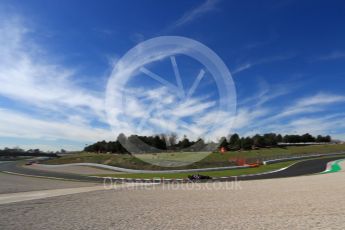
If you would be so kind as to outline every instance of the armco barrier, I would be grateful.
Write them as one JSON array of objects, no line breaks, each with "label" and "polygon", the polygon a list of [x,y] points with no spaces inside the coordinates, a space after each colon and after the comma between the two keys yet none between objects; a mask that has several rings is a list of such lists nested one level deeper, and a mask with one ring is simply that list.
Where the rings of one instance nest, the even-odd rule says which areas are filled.
[{"label": "armco barrier", "polygon": [[344,155],[345,153],[345,152],[339,152],[337,153],[318,154],[314,154],[306,155],[306,154],[298,156],[292,157],[280,158],[269,160],[263,161],[263,163],[264,165],[269,164],[282,162],[294,160],[307,159],[309,159],[317,157],[334,156],[340,155]]}]

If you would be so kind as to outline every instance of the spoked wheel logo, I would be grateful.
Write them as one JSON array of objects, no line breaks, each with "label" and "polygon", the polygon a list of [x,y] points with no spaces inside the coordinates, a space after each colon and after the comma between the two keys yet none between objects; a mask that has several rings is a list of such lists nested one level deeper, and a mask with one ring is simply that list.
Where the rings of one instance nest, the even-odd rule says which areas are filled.
[{"label": "spoked wheel logo", "polygon": [[[175,167],[187,165],[205,158],[214,148],[216,144],[210,140],[224,136],[231,132],[231,127],[236,111],[236,95],[235,86],[229,70],[217,54],[203,44],[188,38],[172,36],[162,36],[142,42],[127,52],[116,64],[108,80],[105,103],[107,119],[114,133],[146,135],[177,133],[179,137],[186,135],[195,139],[203,138],[208,144],[198,142],[184,150],[180,150],[189,154],[162,154],[161,157],[147,154],[161,152],[163,151],[147,144],[135,135],[128,138],[119,140],[126,149],[135,156],[149,163],[165,167]],[[188,71],[188,76],[184,75],[180,67],[188,59],[197,64],[198,68],[192,77]],[[159,65],[166,62],[170,64],[169,68],[159,68]],[[145,78],[151,80],[152,84],[145,83]],[[206,87],[201,87],[201,82],[206,82]],[[166,75],[173,76],[170,80]],[[207,87],[207,83],[214,86]]]}]

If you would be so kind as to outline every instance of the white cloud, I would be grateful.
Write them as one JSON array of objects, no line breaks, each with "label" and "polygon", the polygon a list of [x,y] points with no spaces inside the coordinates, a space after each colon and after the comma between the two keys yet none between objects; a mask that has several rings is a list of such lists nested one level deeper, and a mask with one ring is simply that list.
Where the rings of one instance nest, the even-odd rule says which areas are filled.
[{"label": "white cloud", "polygon": [[189,98],[189,99],[177,105],[176,106],[171,112],[171,114],[178,117],[191,116],[196,116],[201,113],[205,113],[205,111],[215,106],[216,105],[216,101],[209,101],[203,102],[202,100],[198,99]]},{"label": "white cloud", "polygon": [[17,17],[10,17],[0,22],[0,82],[1,88],[0,93],[0,97],[6,98],[16,103],[20,102],[24,106],[32,111],[40,111],[40,113],[25,113],[17,111],[11,107],[6,110],[0,110],[0,136],[5,137],[9,137],[47,139],[67,139],[81,141],[94,141],[104,137],[110,138],[108,130],[96,128],[90,125],[90,120],[97,120],[102,122],[104,119],[104,110],[103,93],[97,92],[79,87],[77,83],[73,81],[74,76],[78,73],[74,70],[60,65],[53,62],[48,54],[38,45],[31,38],[33,29],[28,29],[21,18]]},{"label": "white cloud", "polygon": [[[30,38],[30,32],[18,18],[8,20],[3,20],[0,24],[0,79],[1,88],[0,96],[8,98],[13,101],[22,103],[29,108],[38,108],[44,112],[34,114],[17,111],[13,108],[0,109],[0,137],[8,137],[27,138],[41,140],[58,140],[65,139],[81,142],[89,142],[114,139],[115,135],[106,128],[98,128],[90,124],[90,120],[105,121],[103,93],[87,90],[78,85],[73,79],[78,74],[75,70],[53,63],[43,48],[34,43]],[[344,127],[344,116],[301,118],[286,123],[284,119],[299,114],[310,114],[317,115],[317,111],[322,111],[332,104],[345,102],[345,96],[325,93],[320,93],[310,97],[300,99],[288,106],[281,105],[274,112],[267,102],[290,92],[281,88],[274,91],[268,87],[260,93],[242,103],[235,117],[225,111],[218,111],[215,101],[206,96],[200,97],[192,97],[185,101],[181,101],[164,87],[153,88],[149,90],[138,87],[132,89],[126,88],[127,100],[127,115],[136,121],[132,123],[127,120],[117,120],[118,132],[124,132],[128,134],[137,133],[137,121],[142,118],[147,119],[147,124],[143,124],[145,134],[151,134],[159,130],[165,130],[171,132],[182,132],[193,138],[198,138],[201,134],[206,133],[208,139],[215,139],[234,131],[242,133],[252,133],[258,131],[327,133]],[[191,21],[214,8],[216,2],[208,1],[179,19],[177,25],[180,26]],[[246,63],[238,67],[235,73],[243,71],[256,65],[290,58],[285,55]],[[166,54],[163,51],[160,55],[138,60],[132,68],[165,58]],[[156,110],[153,114],[148,108],[153,101],[158,101],[154,108]],[[120,63],[120,70],[122,64],[126,67],[127,63]],[[213,126],[217,127],[209,132]],[[125,68],[123,71],[132,71]]]},{"label": "white cloud", "polygon": [[[155,62],[165,59],[169,59],[171,54],[187,53],[191,51],[190,47],[196,48],[193,42],[184,40],[184,45],[179,47],[171,46],[160,46],[155,49],[151,48],[147,49],[147,44],[153,45],[154,40],[150,40],[149,43],[142,44],[132,49],[125,55],[125,59],[121,59],[117,64],[108,82],[106,99],[107,113],[114,132],[123,132],[127,134],[135,133],[140,134],[143,132],[154,134],[175,130],[180,135],[185,135],[196,137],[204,136],[205,128],[205,124],[198,123],[198,119],[207,113],[211,113],[219,109],[219,104],[216,99],[211,96],[218,97],[214,93],[210,96],[203,91],[203,96],[198,96],[198,94],[186,94],[189,90],[184,87],[178,87],[178,82],[183,83],[179,81],[177,66],[174,66],[174,62],[170,59],[173,71],[175,75],[175,81],[168,81],[164,76],[160,76],[152,70]],[[144,90],[139,82],[131,82],[130,80],[136,72],[138,77],[145,77],[165,87],[159,87],[153,88],[156,84],[149,85],[152,88]],[[127,105],[127,101],[135,101],[131,105]],[[159,44],[159,39],[154,42]],[[218,123],[214,118],[213,123]],[[199,86],[200,81],[195,85]],[[192,84],[192,90],[194,85]],[[180,93],[182,89],[183,93]]]},{"label": "white cloud", "polygon": [[290,134],[294,133],[299,134],[310,133],[316,135],[318,134],[327,135],[331,134],[333,137],[334,131],[344,129],[345,127],[344,123],[345,119],[345,114],[342,113],[338,114],[334,114],[326,116],[321,116],[305,117],[297,118],[285,124],[277,123],[269,125],[266,128],[269,130],[279,130],[283,134]]},{"label": "white cloud", "polygon": [[6,97],[44,108],[53,109],[60,109],[62,105],[70,108],[81,107],[87,108],[98,114],[103,110],[103,101],[99,95],[95,92],[86,91],[75,84],[72,80],[73,75],[75,74],[74,70],[68,69],[46,61],[50,58],[42,52],[35,51],[43,49],[30,41],[28,31],[18,18],[11,20],[6,20],[0,23],[0,34],[5,35],[0,37],[0,48],[2,52],[0,54],[0,76],[1,88],[0,95]]},{"label": "white cloud", "polygon": [[345,58],[345,52],[343,51],[335,51],[331,53],[323,56],[321,56],[312,60],[316,61],[314,60],[324,61],[333,60]]},{"label": "white cloud", "polygon": [[266,103],[288,94],[291,93],[296,86],[294,84],[293,86],[288,84],[272,85],[268,85],[266,82],[263,81],[259,82],[259,89],[255,94],[254,96],[251,96],[240,101],[238,103],[239,106],[249,106],[253,108],[262,106]]},{"label": "white cloud", "polygon": [[[199,97],[187,97],[181,100],[179,97],[175,96],[165,87],[159,87],[146,91],[140,88],[133,87],[126,89],[126,112],[125,116],[127,125],[125,131],[121,126],[122,122],[118,119],[115,125],[117,130],[121,129],[124,133],[136,133],[140,134],[144,131],[149,134],[166,133],[180,133],[180,135],[187,135],[191,137],[197,138],[201,136],[205,133],[204,123],[199,119],[207,114],[213,114],[217,110],[216,101],[211,99],[206,95]],[[216,122],[214,117],[212,122]]]},{"label": "white cloud", "polygon": [[296,106],[299,107],[312,106],[314,105],[319,106],[324,105],[341,102],[345,102],[345,96],[339,95],[329,94],[323,93],[319,93],[311,97],[304,98],[298,101]]},{"label": "white cloud", "polygon": [[309,113],[313,113],[325,110],[328,105],[331,105],[336,103],[345,102],[345,96],[339,95],[330,94],[322,93],[318,93],[318,94],[308,97],[300,99],[293,105],[286,108],[277,115],[271,118],[274,119],[281,118],[294,115],[301,114]]},{"label": "white cloud", "polygon": [[237,130],[239,130],[247,127],[253,123],[254,122],[262,118],[268,114],[269,114],[269,111],[270,110],[261,108],[262,109],[253,109],[253,110],[246,108],[242,108],[238,110],[238,114],[236,116],[234,120],[234,124],[233,128]]},{"label": "white cloud", "polygon": [[235,68],[232,72],[232,74],[236,74],[254,67],[255,66],[268,63],[285,60],[289,59],[293,57],[292,55],[282,55],[280,56],[276,56],[264,58],[252,61],[249,61],[241,64]]},{"label": "white cloud", "polygon": [[33,139],[54,140],[65,139],[65,140],[85,142],[96,141],[105,139],[109,140],[113,138],[111,133],[109,130],[98,128],[91,128],[87,125],[82,122],[68,121],[61,122],[59,121],[55,121],[38,118],[33,118],[32,116],[14,111],[6,109],[0,109],[0,136],[10,137],[27,138]]},{"label": "white cloud", "polygon": [[215,10],[217,5],[220,1],[221,0],[207,0],[200,5],[199,5],[193,9],[187,12],[181,17],[172,24],[168,29],[169,30],[171,30],[182,26],[192,22],[193,21],[205,14]]},{"label": "white cloud", "polygon": [[307,132],[315,135],[322,134],[330,134],[335,137],[341,138],[340,132],[344,132],[345,127],[344,123],[345,119],[345,114],[330,112],[326,115],[320,112],[329,111],[329,107],[337,103],[345,103],[345,96],[326,93],[317,93],[316,95],[298,99],[291,105],[285,106],[283,105],[278,108],[271,108],[267,105],[259,108],[257,116],[254,112],[252,115],[250,111],[255,111],[255,109],[249,110],[250,106],[244,106],[236,116],[240,118],[234,125],[236,131],[244,135],[253,135],[257,133],[261,133],[274,132],[284,134],[291,134],[295,133],[302,134]]}]

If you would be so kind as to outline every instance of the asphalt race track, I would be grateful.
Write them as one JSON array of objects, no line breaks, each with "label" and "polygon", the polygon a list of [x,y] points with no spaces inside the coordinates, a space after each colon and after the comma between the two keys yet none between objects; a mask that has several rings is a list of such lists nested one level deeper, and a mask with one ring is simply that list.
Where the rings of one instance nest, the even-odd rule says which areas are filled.
[{"label": "asphalt race track", "polygon": [[[345,158],[344,156],[337,156],[331,157],[305,160],[296,163],[289,167],[283,170],[273,172],[254,175],[250,175],[234,177],[216,179],[219,181],[240,180],[253,180],[266,179],[279,178],[300,176],[313,174],[321,172],[325,170],[328,162],[336,160]],[[73,180],[93,182],[103,182],[103,178],[88,177],[83,175],[54,172],[43,171],[26,168],[17,165],[19,162],[8,162],[0,164],[0,172],[7,172],[34,176],[49,177],[64,179]]]},{"label": "asphalt race track", "polygon": [[249,176],[238,177],[238,180],[247,180],[268,179],[277,178],[292,177],[312,174],[319,173],[325,170],[328,162],[336,160],[345,158],[344,156],[339,156],[335,157],[331,157],[315,159],[305,160],[296,163],[284,170],[276,172],[266,174]]},{"label": "asphalt race track", "polygon": [[56,172],[52,172],[36,170],[22,167],[18,165],[18,162],[14,161],[12,162],[4,162],[0,164],[0,172],[6,172],[18,174],[22,174],[30,176],[47,177],[57,178],[62,179],[73,180],[89,182],[95,182],[99,181],[99,182],[103,181],[98,178],[94,178],[76,174],[62,173]]}]

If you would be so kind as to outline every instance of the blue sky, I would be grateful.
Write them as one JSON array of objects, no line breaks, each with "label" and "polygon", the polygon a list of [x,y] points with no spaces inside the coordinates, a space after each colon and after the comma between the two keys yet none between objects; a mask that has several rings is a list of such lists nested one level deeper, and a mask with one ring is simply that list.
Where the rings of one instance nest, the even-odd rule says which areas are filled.
[{"label": "blue sky", "polygon": [[[183,36],[199,41],[217,53],[230,70],[237,91],[237,112],[235,117],[227,118],[232,125],[227,132],[248,135],[264,132],[330,134],[335,138],[345,140],[345,42],[345,3],[341,1],[214,1],[103,1],[99,3],[92,1],[5,1],[0,2],[0,148],[18,146],[25,148],[38,147],[47,150],[66,149],[75,150],[95,141],[114,139],[120,131],[134,132],[138,123],[137,118],[143,117],[149,103],[141,102],[146,108],[139,108],[135,101],[128,103],[128,113],[134,116],[130,123],[112,130],[107,121],[104,102],[107,82],[113,68],[124,54],[139,43],[158,36]],[[150,80],[132,81],[128,89],[132,89],[136,95],[152,99],[152,95],[170,101],[159,109],[173,113],[172,107],[179,111],[198,111],[194,114],[200,120],[212,123],[211,108],[218,97],[212,77],[206,74],[200,83],[199,90],[192,99],[181,106],[176,98]],[[190,88],[200,68],[197,64],[176,56],[183,77],[183,85]],[[169,60],[149,70],[158,72],[170,81],[174,80]],[[165,120],[150,119],[150,123],[165,124],[164,128],[170,131],[178,131],[173,120]],[[216,138],[220,131],[209,138]],[[148,123],[146,127],[154,127]]]}]

